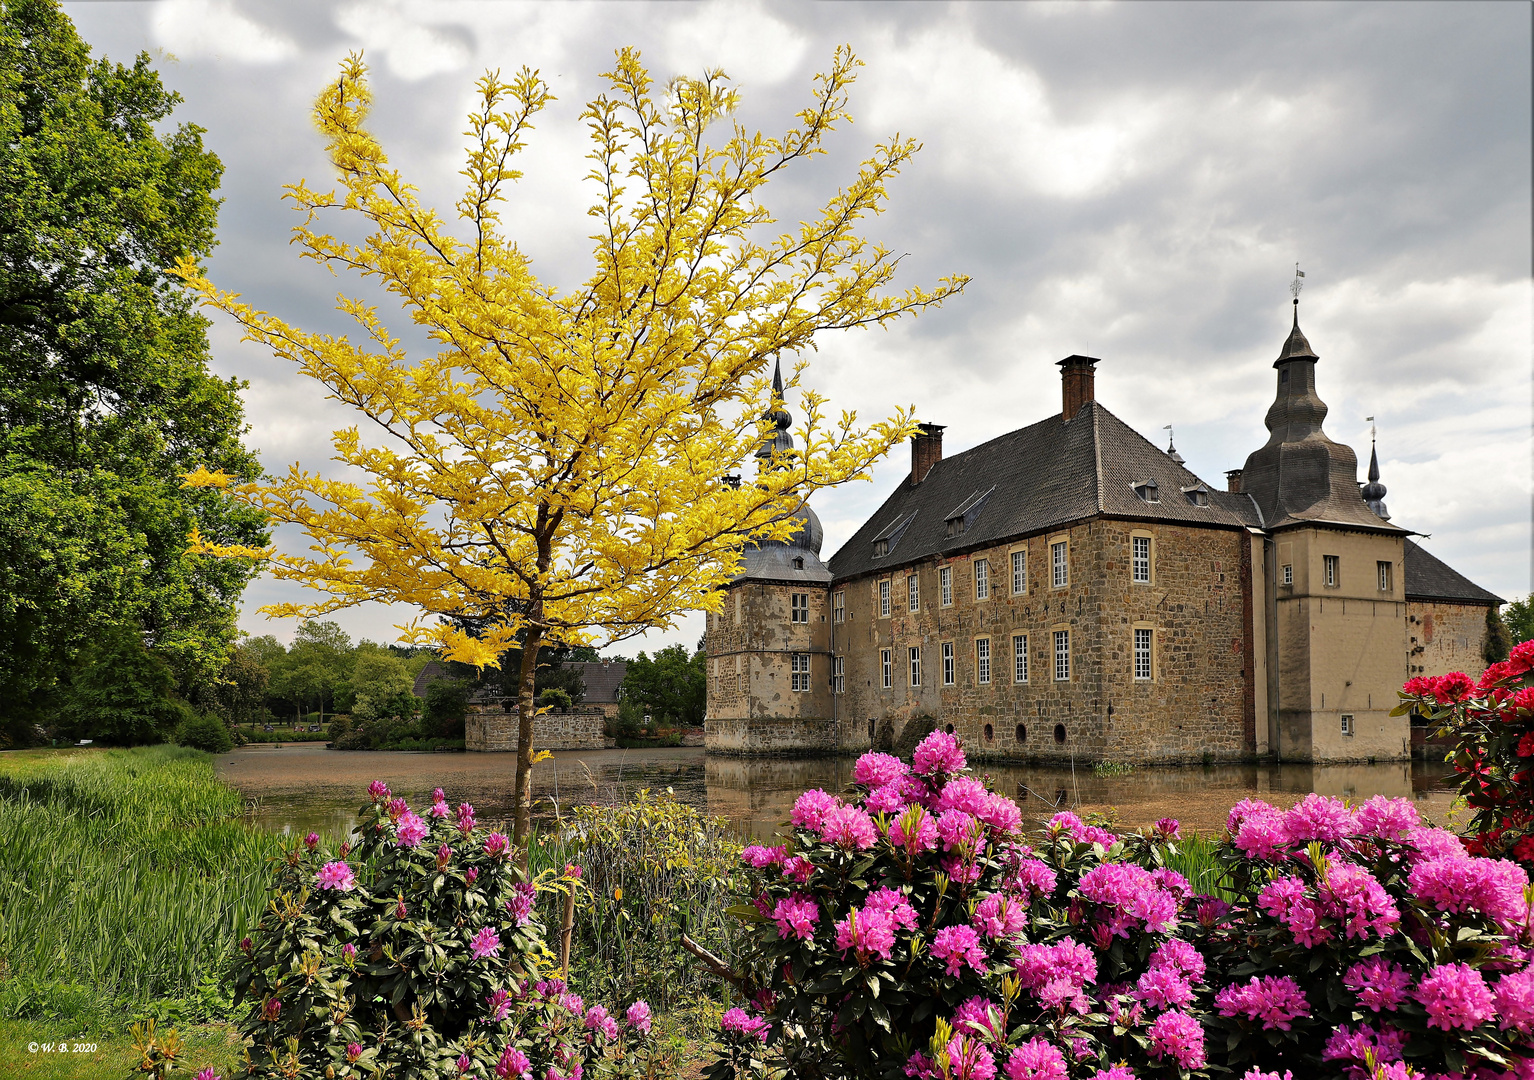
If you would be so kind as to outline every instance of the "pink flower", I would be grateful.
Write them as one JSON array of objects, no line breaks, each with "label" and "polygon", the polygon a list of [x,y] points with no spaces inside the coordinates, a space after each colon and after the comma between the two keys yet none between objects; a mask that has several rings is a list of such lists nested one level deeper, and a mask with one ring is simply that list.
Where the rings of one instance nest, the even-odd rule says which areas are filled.
[{"label": "pink flower", "polygon": [[489,957],[498,954],[501,948],[501,942],[497,932],[494,928],[486,926],[482,928],[473,939],[470,946],[471,955],[477,959]]},{"label": "pink flower", "polygon": [[484,851],[487,856],[499,859],[506,857],[510,846],[509,840],[505,835],[498,832],[492,832],[486,838],[484,844]]},{"label": "pink flower", "polygon": [[474,810],[471,804],[466,802],[460,804],[457,809],[457,828],[460,833],[466,836],[472,833],[475,826]]},{"label": "pink flower", "polygon": [[1415,863],[1436,859],[1469,859],[1461,838],[1447,830],[1436,828],[1418,827],[1409,830],[1406,842],[1417,852],[1411,861]]},{"label": "pink flower", "polygon": [[1494,998],[1479,971],[1462,962],[1436,966],[1419,982],[1414,995],[1428,1012],[1428,1025],[1447,1031],[1455,1028],[1472,1029],[1495,1014]]},{"label": "pink flower", "polygon": [[831,810],[840,805],[840,800],[820,789],[812,789],[804,792],[796,799],[790,817],[791,824],[813,831],[818,831],[825,817]]},{"label": "pink flower", "polygon": [[1194,984],[1201,982],[1206,969],[1205,960],[1195,947],[1186,941],[1174,938],[1165,942],[1150,955],[1149,969],[1174,971]]},{"label": "pink flower", "polygon": [[1375,878],[1354,863],[1338,860],[1331,863],[1319,888],[1320,908],[1324,914],[1344,923],[1347,938],[1366,937],[1371,933],[1384,935],[1401,920],[1394,902]]},{"label": "pink flower", "polygon": [[764,1039],[769,1026],[767,1021],[759,1017],[752,1017],[741,1007],[734,1007],[724,1013],[721,1019],[721,1029],[750,1038]]},{"label": "pink flower", "polygon": [[933,810],[939,813],[950,810],[959,810],[975,817],[990,795],[982,782],[971,778],[958,778],[948,782],[939,792]]},{"label": "pink flower", "polygon": [[872,790],[864,800],[864,808],[870,813],[892,814],[904,810],[909,803],[904,794],[904,786],[896,782]]},{"label": "pink flower", "polygon": [[1412,800],[1405,798],[1388,798],[1382,795],[1374,795],[1357,810],[1357,823],[1363,834],[1382,840],[1398,841],[1406,839],[1411,829],[1420,825],[1420,818]]},{"label": "pink flower", "polygon": [[341,951],[344,960],[348,962],[354,960],[357,952],[355,945],[350,942],[344,944]]},{"label": "pink flower", "polygon": [[814,900],[801,894],[796,894],[791,897],[779,900],[772,911],[772,918],[776,921],[780,940],[793,936],[801,940],[808,940],[813,937],[815,926],[820,914],[818,906]]},{"label": "pink flower", "polygon": [[1343,984],[1357,993],[1359,1004],[1377,1013],[1381,1011],[1395,1011],[1407,999],[1412,977],[1403,967],[1377,957],[1351,965],[1343,975]]},{"label": "pink flower", "polygon": [[1156,1060],[1171,1055],[1182,1069],[1197,1069],[1205,1065],[1203,1028],[1198,1021],[1188,1014],[1178,1011],[1169,1011],[1161,1014],[1150,1026],[1148,1034],[1151,1041],[1150,1056]]},{"label": "pink flower", "polygon": [[996,1003],[976,994],[964,1002],[954,1011],[952,1026],[959,1033],[973,1037],[994,1037],[1006,1034],[1001,1028],[1000,1010]]},{"label": "pink flower", "polygon": [[1291,838],[1284,815],[1265,803],[1259,803],[1238,819],[1232,810],[1232,818],[1239,821],[1234,836],[1235,846],[1250,858],[1264,860],[1282,859],[1287,856]]},{"label": "pink flower", "polygon": [[904,1075],[913,1080],[932,1080],[939,1075],[932,1060],[919,1051],[912,1054],[904,1067]]},{"label": "pink flower", "polygon": [[479,875],[479,869],[472,867],[465,872],[465,883],[471,886],[476,882]]},{"label": "pink flower", "polygon": [[1388,1063],[1402,1060],[1403,1052],[1407,1039],[1405,1034],[1390,1028],[1377,1029],[1367,1024],[1362,1024],[1355,1030],[1346,1025],[1339,1026],[1329,1038],[1323,1049],[1322,1061],[1342,1060],[1364,1064],[1371,1055],[1378,1063]]},{"label": "pink flower", "polygon": [[222,1078],[216,1073],[212,1067],[207,1067],[195,1074],[193,1080],[222,1080]]},{"label": "pink flower", "polygon": [[451,859],[452,852],[450,847],[445,842],[439,845],[436,857],[436,866],[439,871],[443,870]]},{"label": "pink flower", "polygon": [[942,813],[937,822],[937,829],[946,851],[952,851],[961,848],[973,851],[983,834],[983,827],[976,818],[963,810],[951,809]]},{"label": "pink flower", "polygon": [[1084,899],[1114,910],[1109,913],[1108,929],[1111,934],[1127,937],[1129,928],[1137,922],[1150,932],[1159,932],[1176,919],[1176,902],[1174,897],[1162,891],[1150,873],[1139,866],[1125,863],[1104,863],[1083,874],[1078,884],[1078,892]]},{"label": "pink flower", "polygon": [[1412,869],[1408,881],[1414,896],[1435,906],[1441,911],[1456,913],[1474,910],[1499,923],[1509,923],[1523,915],[1525,910],[1523,891],[1528,882],[1527,873],[1515,863],[1506,860],[1445,858],[1420,862]]},{"label": "pink flower", "polygon": [[931,815],[920,806],[913,806],[906,809],[890,829],[890,843],[896,847],[904,848],[911,855],[919,855],[935,849],[938,831],[937,826]]},{"label": "pink flower", "polygon": [[1527,1035],[1534,1027],[1534,969],[1527,970],[1506,975],[1500,980],[1493,992],[1494,1005],[1501,1029],[1513,1028]]},{"label": "pink flower", "polygon": [[966,767],[967,763],[959,741],[955,736],[942,731],[934,731],[919,743],[913,754],[914,771],[924,776],[934,776],[958,773]]},{"label": "pink flower", "polygon": [[1208,928],[1215,926],[1232,910],[1230,904],[1218,898],[1205,896],[1199,898],[1196,907],[1196,917],[1201,926]]},{"label": "pink flower", "polygon": [[915,930],[917,922],[916,912],[901,892],[887,887],[876,890],[868,895],[865,901],[865,908],[870,911],[884,912],[890,915],[895,925],[908,930]]},{"label": "pink flower", "polygon": [[397,846],[412,849],[418,846],[428,833],[428,827],[424,821],[412,812],[407,811],[401,815],[396,828]]},{"label": "pink flower", "polygon": [[354,1062],[363,1054],[363,1048],[358,1042],[352,1042],[347,1045],[345,1052],[348,1062]]},{"label": "pink flower", "polygon": [[1076,843],[1100,844],[1105,848],[1111,847],[1119,839],[1116,835],[1094,826],[1085,825],[1078,816],[1070,812],[1066,811],[1055,814],[1045,826],[1045,834],[1053,838],[1067,833]]},{"label": "pink flower", "polygon": [[536,887],[530,883],[524,882],[512,885],[513,896],[503,903],[503,908],[519,927],[524,925],[531,919],[536,895]]},{"label": "pink flower", "polygon": [[937,959],[946,961],[946,971],[948,975],[957,977],[966,965],[978,972],[983,971],[987,963],[987,957],[980,944],[979,934],[971,927],[966,925],[944,927],[937,931],[930,948],[931,955]]},{"label": "pink flower", "polygon": [[1166,892],[1171,894],[1179,901],[1192,896],[1192,889],[1188,882],[1181,874],[1169,868],[1163,867],[1151,872],[1151,876],[1159,888]]},{"label": "pink flower", "polygon": [[389,787],[381,781],[374,780],[369,786],[368,790],[371,800],[375,803],[388,798],[391,795]]},{"label": "pink flower", "polygon": [[1049,1007],[1067,1006],[1085,1012],[1086,1003],[1082,990],[1087,984],[1095,981],[1097,976],[1097,962],[1090,948],[1069,938],[1052,945],[1029,944],[1022,947],[1013,966],[1021,988],[1033,992]]},{"label": "pink flower", "polygon": [[994,832],[1000,834],[1011,834],[1020,830],[1022,821],[1021,811],[1013,800],[999,793],[989,794],[982,806],[975,812],[977,817]]},{"label": "pink flower", "polygon": [[1243,799],[1235,804],[1228,813],[1226,828],[1229,835],[1233,837],[1237,834],[1242,823],[1247,817],[1253,814],[1274,813],[1280,812],[1273,806],[1263,800],[1251,799]]},{"label": "pink flower", "polygon": [[1291,1030],[1291,1021],[1309,1014],[1308,1001],[1296,982],[1288,976],[1271,976],[1259,978],[1254,976],[1244,985],[1234,983],[1223,988],[1216,994],[1215,1004],[1221,1015],[1231,1017],[1240,1015],[1249,1020],[1261,1020],[1264,1029]]},{"label": "pink flower", "polygon": [[509,992],[503,989],[498,989],[486,998],[490,1013],[489,1022],[500,1022],[505,1020],[509,1015],[513,998]]},{"label": "pink flower", "polygon": [[355,887],[355,875],[349,865],[342,860],[323,864],[316,877],[316,885],[319,890],[349,891]]},{"label": "pink flower", "polygon": [[1180,822],[1176,819],[1167,817],[1158,820],[1154,827],[1156,834],[1166,839],[1180,839]]},{"label": "pink flower", "polygon": [[979,901],[972,922],[987,938],[993,939],[1014,937],[1026,927],[1027,917],[1025,903],[994,893]]},{"label": "pink flower", "polygon": [[994,1059],[991,1053],[980,1040],[956,1034],[949,1042],[946,1048],[950,1061],[949,1077],[953,1080],[993,1080],[996,1072]]},{"label": "pink flower", "polygon": [[1300,843],[1316,840],[1332,842],[1356,835],[1359,827],[1354,815],[1343,800],[1312,793],[1302,799],[1284,815],[1284,822],[1291,842]]},{"label": "pink flower", "polygon": [[580,865],[571,863],[564,866],[564,876],[577,881],[581,880],[583,875],[583,870]]},{"label": "pink flower", "polygon": [[859,757],[854,766],[853,774],[855,782],[871,789],[878,788],[894,783],[909,773],[909,767],[898,758],[884,753],[870,752]]},{"label": "pink flower", "polygon": [[786,859],[783,866],[784,875],[800,884],[805,884],[817,869],[810,860],[801,856],[793,856]]},{"label": "pink flower", "polygon": [[1004,1068],[1005,1075],[1011,1080],[1067,1080],[1066,1063],[1059,1049],[1051,1043],[1041,1038],[1033,1038],[1012,1051]]},{"label": "pink flower", "polygon": [[855,952],[859,961],[864,963],[871,955],[887,961],[890,957],[894,944],[894,920],[888,912],[864,909],[861,913],[854,907],[847,918],[836,923],[836,948],[844,953],[850,950]]},{"label": "pink flower", "polygon": [[1106,1069],[1095,1072],[1086,1080],[1136,1080],[1135,1073],[1126,1065],[1115,1065]]},{"label": "pink flower", "polygon": [[786,858],[786,846],[780,845],[772,848],[754,844],[746,847],[741,853],[741,860],[756,869],[763,869],[769,866],[780,866]]},{"label": "pink flower", "polygon": [[1271,1072],[1263,1071],[1254,1065],[1247,1073],[1242,1076],[1241,1080],[1293,1080],[1292,1071],[1287,1070],[1281,1075],[1275,1071]]},{"label": "pink flower", "polygon": [[1015,891],[1040,897],[1047,897],[1053,894],[1057,884],[1056,873],[1046,864],[1038,859],[1020,859],[1007,877],[1007,883]]},{"label": "pink flower", "polygon": [[506,1046],[494,1070],[495,1075],[502,1080],[525,1080],[532,1076],[532,1063],[523,1052],[511,1046]]},{"label": "pink flower", "polygon": [[869,814],[860,808],[849,806],[838,806],[825,813],[820,826],[820,835],[823,840],[849,850],[864,850],[876,843],[878,832]]},{"label": "pink flower", "polygon": [[1169,968],[1151,968],[1138,979],[1133,996],[1153,1009],[1160,1010],[1185,1006],[1193,1001],[1193,992],[1189,983],[1176,971]]},{"label": "pink flower", "polygon": [[625,1014],[628,1025],[642,1033],[647,1033],[651,1030],[652,1014],[650,1006],[645,1001],[639,1000],[629,1006]]},{"label": "pink flower", "polygon": [[318,845],[320,838],[318,834],[314,832],[309,832],[304,839],[304,845],[308,850],[313,851]]},{"label": "pink flower", "polygon": [[439,797],[427,811],[428,816],[439,819],[449,817],[452,813],[451,809],[446,802]]},{"label": "pink flower", "polygon": [[397,822],[409,809],[408,804],[404,798],[400,797],[396,797],[391,799],[387,805],[387,812],[392,822]]},{"label": "pink flower", "polygon": [[602,1005],[594,1005],[587,1010],[584,1019],[584,1025],[586,1029],[595,1033],[610,1041],[617,1038],[619,1031],[618,1024]]}]

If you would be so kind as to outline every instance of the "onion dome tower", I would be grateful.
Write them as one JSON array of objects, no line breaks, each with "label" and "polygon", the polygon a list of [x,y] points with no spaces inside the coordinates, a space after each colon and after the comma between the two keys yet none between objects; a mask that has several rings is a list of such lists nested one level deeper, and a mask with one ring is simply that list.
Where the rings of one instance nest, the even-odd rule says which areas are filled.
[{"label": "onion dome tower", "polygon": [[[823,537],[823,524],[807,502],[801,502],[791,516],[799,522],[799,528],[786,540],[762,540],[745,545],[743,570],[737,581],[783,581],[828,583],[831,579],[830,571],[820,559]],[[769,465],[773,457],[794,450],[794,440],[789,431],[791,416],[784,407],[781,366],[775,366],[773,382],[774,406],[763,418],[773,421],[775,430],[756,452],[756,457]]]},{"label": "onion dome tower", "polygon": [[1384,501],[1387,489],[1380,481],[1380,471],[1377,458],[1376,433],[1371,426],[1371,458],[1368,474],[1368,482],[1362,487],[1361,494],[1371,511],[1383,520],[1390,521],[1390,515]]}]

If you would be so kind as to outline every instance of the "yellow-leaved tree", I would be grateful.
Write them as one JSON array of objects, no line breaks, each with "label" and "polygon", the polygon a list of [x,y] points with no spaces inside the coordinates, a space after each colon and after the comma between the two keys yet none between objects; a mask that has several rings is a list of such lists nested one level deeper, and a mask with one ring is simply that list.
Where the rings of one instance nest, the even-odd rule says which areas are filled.
[{"label": "yellow-leaved tree", "polygon": [[[200,469],[187,483],[223,486],[280,522],[298,524],[314,541],[307,556],[224,548],[191,538],[209,554],[264,558],[275,578],[300,581],[328,595],[314,603],[274,605],[267,613],[311,617],[366,601],[409,604],[442,619],[400,628],[407,639],[435,644],[446,657],[484,667],[514,647],[521,650],[515,832],[520,844],[530,826],[535,664],[540,644],[622,640],[695,609],[716,610],[746,541],[787,538],[797,526],[791,515],[811,492],[860,477],[914,426],[909,411],[861,428],[851,412],[828,422],[819,395],[803,391],[799,448],[756,460],[778,403],[766,373],[781,354],[803,351],[823,331],[886,323],[954,295],[967,279],[946,277],[935,288],[886,293],[899,259],[856,234],[859,220],[880,210],[888,181],[919,147],[898,136],[880,147],[810,221],[776,235],[761,196],[769,179],[817,154],[845,111],[858,60],[839,49],[793,129],[774,139],[732,123],[717,144],[708,136],[733,114],[738,96],[721,71],[655,88],[636,51],[620,50],[603,92],[581,114],[590,131],[594,270],[580,288],[566,293],[538,280],[530,256],[503,233],[498,213],[519,174],[511,164],[551,94],[537,73],[525,69],[509,84],[487,73],[470,119],[467,188],[451,222],[421,203],[365,126],[371,98],[361,57],[351,56],[313,112],[345,192],[319,192],[301,181],[287,191],[307,220],[295,231],[306,256],[384,286],[434,342],[435,355],[410,356],[372,305],[342,295],[337,305],[363,328],[358,340],[306,332],[218,290],[190,261],[179,270],[193,290],[370,421],[368,440],[355,426],[333,433],[336,458],[367,476],[366,486],[293,467],[282,477],[240,486]],[[332,208],[363,217],[369,235],[353,244],[315,229],[316,215]]]}]

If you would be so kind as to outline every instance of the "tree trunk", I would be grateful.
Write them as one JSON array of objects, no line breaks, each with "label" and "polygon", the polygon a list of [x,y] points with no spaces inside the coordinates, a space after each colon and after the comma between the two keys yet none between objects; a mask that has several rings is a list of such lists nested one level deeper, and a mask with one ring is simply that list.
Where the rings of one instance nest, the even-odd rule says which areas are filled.
[{"label": "tree trunk", "polygon": [[543,635],[542,628],[529,623],[522,648],[522,659],[518,689],[518,734],[514,797],[514,839],[516,844],[525,849],[530,831],[531,805],[531,773],[535,751],[533,744],[533,728],[536,705],[534,692],[538,653]]}]

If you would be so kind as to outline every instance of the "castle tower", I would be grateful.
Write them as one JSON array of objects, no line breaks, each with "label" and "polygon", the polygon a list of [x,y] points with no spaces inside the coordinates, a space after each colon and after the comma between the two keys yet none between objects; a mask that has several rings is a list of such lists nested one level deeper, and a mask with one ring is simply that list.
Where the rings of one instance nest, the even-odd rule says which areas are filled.
[{"label": "castle tower", "polygon": [[[704,743],[709,752],[762,755],[834,750],[836,739],[831,700],[832,664],[828,605],[831,573],[820,557],[823,538],[822,522],[806,502],[792,514],[800,526],[787,541],[764,541],[746,546],[742,571],[727,588],[723,611],[709,617],[705,641],[709,681]],[[781,371],[774,368],[775,408],[768,415],[776,429],[755,455],[766,461],[793,448],[790,416],[783,407]]]},{"label": "castle tower", "polygon": [[1267,443],[1249,456],[1240,474],[1240,490],[1254,499],[1270,538],[1266,546],[1268,592],[1274,599],[1268,622],[1276,654],[1268,675],[1270,742],[1281,760],[1313,761],[1403,758],[1409,756],[1409,721],[1388,716],[1406,676],[1403,541],[1408,532],[1386,521],[1376,459],[1370,467],[1371,488],[1360,491],[1355,452],[1327,437],[1322,426],[1328,410],[1316,391],[1317,357],[1298,325],[1298,292],[1296,288],[1294,323],[1277,361],[1276,395],[1264,419],[1270,434]]}]

